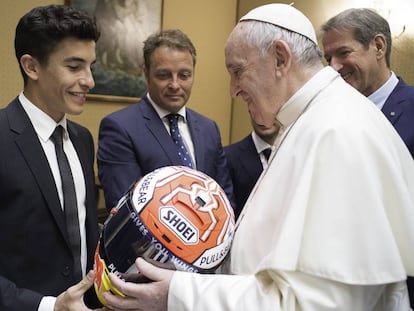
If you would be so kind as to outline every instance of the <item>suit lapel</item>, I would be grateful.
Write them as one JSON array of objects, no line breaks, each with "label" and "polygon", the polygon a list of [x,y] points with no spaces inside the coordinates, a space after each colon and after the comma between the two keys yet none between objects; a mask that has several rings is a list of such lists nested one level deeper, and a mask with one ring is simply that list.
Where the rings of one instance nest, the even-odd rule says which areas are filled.
[{"label": "suit lapel", "polygon": [[15,141],[22,154],[36,181],[59,228],[64,236],[66,237],[66,233],[63,210],[62,211],[53,176],[49,164],[38,137],[30,121],[18,100],[15,100],[9,107],[8,113],[10,122],[11,130],[15,132],[17,136]]},{"label": "suit lapel", "polygon": [[85,181],[86,193],[86,207],[93,206],[93,198],[89,194],[94,191],[94,180],[93,163],[90,163],[88,152],[81,138],[79,137],[78,132],[71,122],[68,119],[68,130],[71,141],[75,149],[79,159],[84,177]]},{"label": "suit lapel", "polygon": [[193,143],[197,170],[203,171],[205,168],[205,154],[206,154],[204,146],[205,146],[198,120],[194,114],[191,110],[187,108],[186,111],[186,116],[190,133]]},{"label": "suit lapel", "polygon": [[247,173],[250,177],[250,179],[255,179],[259,176],[263,169],[262,164],[259,157],[251,135],[247,136],[240,145],[240,154],[244,155],[240,158],[240,162],[243,167]]},{"label": "suit lapel", "polygon": [[94,189],[92,189],[93,185],[91,185],[89,181],[91,181],[91,177],[93,178],[94,174],[93,169],[93,163],[90,163],[88,152],[85,147],[84,143],[81,138],[80,138],[76,129],[68,119],[68,130],[71,142],[73,144],[79,159],[82,169],[84,177],[86,181],[86,192],[87,194]]},{"label": "suit lapel", "polygon": [[138,106],[141,110],[143,116],[146,121],[146,126],[158,142],[161,148],[165,153],[170,160],[172,165],[181,165],[181,160],[178,155],[177,149],[163,123],[154,109],[150,103],[144,98]]},{"label": "suit lapel", "polygon": [[405,84],[400,78],[399,81],[397,85],[391,93],[387,99],[382,109],[382,111],[388,120],[393,124],[395,124],[399,117],[403,112],[403,105],[400,104],[405,101],[405,99],[404,94],[401,94],[403,90]]},{"label": "suit lapel", "polygon": [[[83,140],[78,131],[72,122],[68,120],[68,130],[70,138],[78,156],[83,172],[86,190],[86,223],[85,223],[87,239],[88,254],[94,251],[98,236],[97,207],[95,193],[95,175],[93,169],[93,155],[91,156],[90,152],[93,152],[93,145],[90,147],[84,144],[87,143]],[[88,261],[90,261],[92,257],[88,256]]]}]

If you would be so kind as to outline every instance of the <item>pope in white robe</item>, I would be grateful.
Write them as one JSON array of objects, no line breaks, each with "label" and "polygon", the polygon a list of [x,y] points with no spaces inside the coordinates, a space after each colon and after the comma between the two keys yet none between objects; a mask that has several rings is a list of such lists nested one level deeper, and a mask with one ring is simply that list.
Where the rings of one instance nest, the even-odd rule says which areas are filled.
[{"label": "pope in white robe", "polygon": [[232,247],[226,275],[202,276],[175,272],[170,286],[168,310],[293,310],[317,311],[338,310],[357,311],[380,310],[409,310],[408,294],[405,282],[406,276],[414,272],[414,162],[403,142],[390,123],[370,101],[351,87],[330,66],[319,71],[290,97],[277,113],[276,118],[281,125],[279,138],[268,169],[263,173],[245,206],[239,221]]},{"label": "pope in white robe", "polygon": [[[290,5],[270,4],[252,10],[237,25],[230,36],[226,46],[226,65],[230,75],[232,96],[242,96],[255,123],[274,124],[274,117],[281,124],[275,148],[268,167],[261,175],[239,218],[229,258],[216,275],[203,275],[176,271],[163,278],[160,270],[138,263],[141,272],[158,280],[152,284],[138,285],[123,284],[112,277],[113,282],[130,296],[136,297],[135,304],[147,310],[190,311],[254,311],[259,310],[288,311],[410,311],[406,282],[406,275],[414,275],[414,162],[406,146],[384,115],[365,97],[349,85],[331,67],[323,67],[313,27],[306,17]],[[256,47],[272,36],[273,31],[282,39],[272,39],[265,51]],[[156,295],[150,295],[164,283],[170,284]],[[107,297],[112,306],[121,306],[115,298]]]},{"label": "pope in white robe", "polygon": [[284,132],[267,170],[262,175],[245,206],[233,242],[228,273],[233,275],[203,276],[185,273],[175,273],[170,286],[169,310],[313,310],[317,311],[334,310],[364,311],[371,310],[409,310],[405,280],[407,273],[414,274],[414,228],[411,224],[414,218],[414,163],[402,140],[380,111],[365,97],[351,88],[332,68],[328,67],[319,72],[284,105],[277,116]]}]

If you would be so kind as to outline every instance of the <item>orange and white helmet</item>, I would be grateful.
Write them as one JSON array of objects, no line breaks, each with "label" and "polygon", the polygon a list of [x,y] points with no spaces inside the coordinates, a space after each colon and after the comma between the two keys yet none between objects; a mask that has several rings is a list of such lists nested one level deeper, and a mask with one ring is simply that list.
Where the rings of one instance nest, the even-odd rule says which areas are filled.
[{"label": "orange and white helmet", "polygon": [[97,275],[95,286],[99,299],[105,304],[102,293],[109,290],[120,296],[124,295],[111,285],[107,273],[112,272],[122,275],[126,273],[137,272],[134,263],[137,257],[142,257],[150,261],[171,265],[178,270],[202,273],[214,272],[223,261],[229,250],[233,238],[235,225],[233,210],[223,190],[212,178],[201,172],[183,166],[168,166],[156,170],[146,175],[136,182],[120,200],[105,223],[95,253],[95,268]]}]

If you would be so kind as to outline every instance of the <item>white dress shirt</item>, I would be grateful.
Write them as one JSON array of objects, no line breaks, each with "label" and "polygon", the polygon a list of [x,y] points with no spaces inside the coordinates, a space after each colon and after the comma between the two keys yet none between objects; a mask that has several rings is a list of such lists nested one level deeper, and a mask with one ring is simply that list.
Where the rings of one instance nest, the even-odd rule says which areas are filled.
[{"label": "white dress shirt", "polygon": [[[62,184],[54,144],[50,138],[57,125],[61,125],[64,129],[63,146],[65,152],[68,158],[74,180],[78,209],[78,213],[80,229],[81,245],[81,259],[82,275],[84,276],[86,272],[87,253],[85,220],[86,218],[86,207],[85,203],[86,197],[86,188],[85,181],[80,161],[73,145],[69,138],[67,130],[67,122],[65,117],[57,124],[54,120],[27,99],[23,93],[20,93],[19,99],[31,122],[38,136],[40,142],[47,158],[54,178],[62,209],[63,211],[63,197]],[[43,311],[53,310],[55,297],[45,297],[42,300],[38,310]]]},{"label": "white dress shirt", "polygon": [[274,146],[272,145],[270,145],[257,135],[255,131],[254,130],[251,134],[253,142],[255,146],[257,152],[261,161],[263,169],[267,168],[268,164],[268,161],[263,154],[263,151],[269,148],[273,151],[274,150]]},{"label": "white dress shirt", "polygon": [[382,109],[387,99],[398,83],[399,81],[394,72],[391,72],[391,74],[389,78],[386,83],[385,83],[377,90],[369,96],[368,97],[377,107],[380,111]]},{"label": "white dress shirt", "polygon": [[[187,122],[186,115],[186,107],[184,106],[176,113],[181,116],[178,121],[178,127],[186,148],[190,155],[194,170],[196,168],[196,162],[195,158],[194,145],[192,141],[189,127]],[[167,116],[172,113],[158,106],[151,98],[149,94],[145,96],[147,96],[151,104],[154,108],[162,121],[169,134],[170,132],[170,128]]]}]

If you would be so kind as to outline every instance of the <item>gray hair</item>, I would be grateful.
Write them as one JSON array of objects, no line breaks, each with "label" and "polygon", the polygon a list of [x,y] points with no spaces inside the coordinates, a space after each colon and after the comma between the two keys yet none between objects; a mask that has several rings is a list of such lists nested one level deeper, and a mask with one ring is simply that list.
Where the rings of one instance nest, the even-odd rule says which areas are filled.
[{"label": "gray hair", "polygon": [[322,53],[318,46],[310,39],[302,35],[269,23],[249,20],[241,23],[246,23],[244,26],[245,37],[247,44],[258,48],[261,55],[262,56],[266,55],[275,40],[282,40],[286,42],[300,65],[306,66],[312,66],[321,62],[322,57]]},{"label": "gray hair", "polygon": [[387,44],[387,47],[385,57],[387,66],[390,67],[390,58],[392,42],[390,28],[387,20],[372,9],[364,8],[353,8],[344,11],[333,17],[321,26],[321,37],[327,32],[335,30],[342,31],[352,31],[354,39],[362,44],[367,49],[368,49],[370,42],[374,39],[376,35],[380,34],[384,36]]}]

